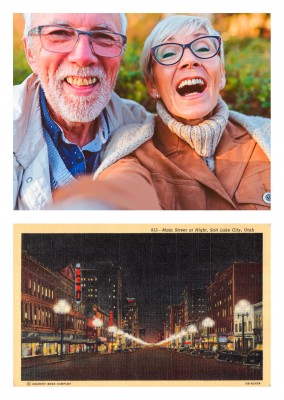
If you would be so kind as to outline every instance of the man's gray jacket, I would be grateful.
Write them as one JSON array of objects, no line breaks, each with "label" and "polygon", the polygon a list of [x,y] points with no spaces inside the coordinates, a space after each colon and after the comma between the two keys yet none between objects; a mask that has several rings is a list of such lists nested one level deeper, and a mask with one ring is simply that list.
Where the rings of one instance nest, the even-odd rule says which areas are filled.
[{"label": "man's gray jacket", "polygon": [[[40,83],[36,75],[32,74],[21,84],[14,87],[14,117],[13,140],[13,161],[14,165],[13,178],[13,205],[14,209],[27,210],[37,210],[49,208],[52,202],[52,195],[50,181],[48,151],[46,142],[44,138],[41,116],[41,112],[39,98],[39,93]],[[106,108],[110,130],[110,135],[119,128],[125,124],[138,123],[143,123],[146,119],[148,114],[144,108],[134,101],[122,99],[117,95],[113,93],[110,101]]]}]

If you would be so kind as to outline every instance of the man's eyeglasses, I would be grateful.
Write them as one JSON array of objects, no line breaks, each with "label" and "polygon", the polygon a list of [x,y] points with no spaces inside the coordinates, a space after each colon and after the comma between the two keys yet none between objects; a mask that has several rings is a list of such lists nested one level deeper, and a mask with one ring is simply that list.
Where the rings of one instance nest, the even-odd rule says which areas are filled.
[{"label": "man's eyeglasses", "polygon": [[183,55],[186,48],[189,48],[192,53],[198,58],[203,59],[208,59],[213,57],[220,53],[221,41],[221,37],[217,36],[203,36],[187,44],[171,43],[165,43],[155,46],[151,50],[151,54],[155,60],[159,64],[167,66],[176,64],[180,61]]},{"label": "man's eyeglasses", "polygon": [[45,25],[43,26],[38,26],[32,29],[28,33],[29,36],[34,35],[39,35],[40,37],[41,43],[44,49],[50,52],[59,53],[68,53],[73,51],[79,39],[79,35],[88,35],[91,48],[96,55],[110,58],[120,56],[123,51],[127,41],[127,39],[124,35],[105,30],[83,31],[69,27],[58,25]]}]

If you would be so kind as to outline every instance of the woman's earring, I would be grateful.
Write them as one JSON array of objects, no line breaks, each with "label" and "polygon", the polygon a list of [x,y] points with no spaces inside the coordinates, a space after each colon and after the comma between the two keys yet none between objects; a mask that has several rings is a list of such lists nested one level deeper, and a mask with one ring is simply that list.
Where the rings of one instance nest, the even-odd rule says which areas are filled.
[{"label": "woman's earring", "polygon": [[156,98],[159,99],[160,97],[160,96],[157,92],[156,94]]}]

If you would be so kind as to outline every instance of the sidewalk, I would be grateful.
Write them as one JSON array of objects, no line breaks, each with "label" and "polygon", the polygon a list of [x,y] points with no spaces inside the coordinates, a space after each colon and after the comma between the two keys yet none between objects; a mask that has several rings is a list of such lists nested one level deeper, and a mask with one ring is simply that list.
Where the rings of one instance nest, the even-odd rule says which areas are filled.
[{"label": "sidewalk", "polygon": [[68,361],[71,360],[75,360],[77,359],[78,361],[83,358],[95,357],[99,357],[110,354],[111,353],[104,353],[96,355],[94,354],[96,353],[74,353],[70,354],[63,354],[63,358],[61,361],[59,355],[41,356],[36,356],[32,357],[24,358],[21,359],[21,366],[22,368],[33,367],[39,366],[45,364],[49,364]]}]

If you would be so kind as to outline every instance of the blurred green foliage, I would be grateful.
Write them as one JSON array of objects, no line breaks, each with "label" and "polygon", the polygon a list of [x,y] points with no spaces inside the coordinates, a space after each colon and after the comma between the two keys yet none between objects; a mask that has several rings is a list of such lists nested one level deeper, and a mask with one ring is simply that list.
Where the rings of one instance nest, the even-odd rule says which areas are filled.
[{"label": "blurred green foliage", "polygon": [[[270,117],[270,105],[271,101],[270,92],[270,40],[263,38],[249,38],[241,40],[231,39],[225,42],[225,62],[227,83],[221,94],[231,109],[248,114]],[[121,97],[130,98],[144,105],[150,111],[155,112],[155,102],[148,94],[140,68],[140,59],[143,43],[136,40],[129,43],[123,59],[116,87],[116,91]],[[14,51],[14,84],[21,83],[30,72],[22,46],[15,46]]]},{"label": "blurred green foliage", "polygon": [[231,40],[225,43],[225,63],[227,82],[222,94],[223,98],[232,109],[248,114],[270,117],[270,107],[271,103],[270,86],[270,40],[263,38],[253,38],[255,39]]},{"label": "blurred green foliage", "polygon": [[[231,39],[225,42],[225,63],[227,83],[221,94],[231,109],[251,115],[258,115],[270,117],[270,40],[262,38],[250,38],[241,40]],[[150,111],[155,112],[155,100],[151,99],[146,88],[139,65],[139,61],[142,49],[142,44],[136,41],[129,44],[125,53],[116,87],[116,92],[122,97],[129,98],[141,103]]]},{"label": "blurred green foliage", "polygon": [[31,72],[31,70],[26,60],[25,53],[23,49],[21,48],[15,48],[14,46],[13,65],[13,70],[14,74],[13,75],[13,79],[14,85],[21,83]]}]

